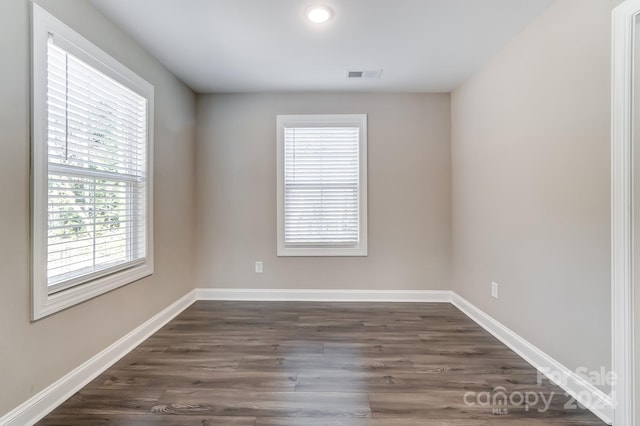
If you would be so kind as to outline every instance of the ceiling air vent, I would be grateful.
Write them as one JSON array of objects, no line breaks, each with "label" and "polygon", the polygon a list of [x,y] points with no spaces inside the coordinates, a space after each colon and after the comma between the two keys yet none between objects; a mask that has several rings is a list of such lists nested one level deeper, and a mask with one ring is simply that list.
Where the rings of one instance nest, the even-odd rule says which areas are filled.
[{"label": "ceiling air vent", "polygon": [[380,79],[382,72],[382,68],[377,70],[348,70],[346,73],[346,77],[349,79]]}]

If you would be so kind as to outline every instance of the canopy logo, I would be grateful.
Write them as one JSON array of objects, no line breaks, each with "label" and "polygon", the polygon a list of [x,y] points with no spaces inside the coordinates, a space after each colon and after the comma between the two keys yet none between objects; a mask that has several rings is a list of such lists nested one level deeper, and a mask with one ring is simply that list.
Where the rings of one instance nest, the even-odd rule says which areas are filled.
[{"label": "canopy logo", "polygon": [[485,407],[491,410],[492,414],[499,415],[505,415],[509,413],[509,407],[524,407],[525,411],[535,409],[539,412],[546,412],[550,406],[555,394],[554,392],[549,393],[530,391],[523,392],[519,391],[509,392],[505,387],[499,386],[490,391],[474,392],[472,391],[466,392],[463,397],[463,401],[466,406]]},{"label": "canopy logo", "polygon": [[[590,370],[585,367],[580,367],[575,370],[575,374],[569,371],[553,371],[548,368],[542,368],[538,370],[536,383],[531,385],[529,390],[510,391],[502,386],[498,386],[489,391],[483,391],[479,392],[469,391],[464,394],[463,401],[466,406],[473,407],[483,407],[489,409],[493,415],[507,415],[510,409],[526,410],[524,411],[536,410],[541,413],[548,411],[554,398],[557,397],[556,406],[562,405],[565,410],[592,408],[604,408],[606,402],[588,390],[583,390],[572,396],[565,392],[555,392],[553,386],[549,386],[549,382],[566,389],[575,379],[576,375],[593,386],[613,386],[617,380],[614,372],[608,370],[603,367],[598,370]],[[539,390],[534,390],[537,385]]]}]

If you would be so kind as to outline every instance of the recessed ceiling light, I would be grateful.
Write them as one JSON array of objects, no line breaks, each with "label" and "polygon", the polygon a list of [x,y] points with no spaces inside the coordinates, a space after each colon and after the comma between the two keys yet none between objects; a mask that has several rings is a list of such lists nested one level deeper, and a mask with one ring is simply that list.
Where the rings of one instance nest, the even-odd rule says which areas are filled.
[{"label": "recessed ceiling light", "polygon": [[327,22],[332,16],[332,11],[329,7],[323,6],[312,6],[307,10],[306,15],[311,22],[319,24]]}]

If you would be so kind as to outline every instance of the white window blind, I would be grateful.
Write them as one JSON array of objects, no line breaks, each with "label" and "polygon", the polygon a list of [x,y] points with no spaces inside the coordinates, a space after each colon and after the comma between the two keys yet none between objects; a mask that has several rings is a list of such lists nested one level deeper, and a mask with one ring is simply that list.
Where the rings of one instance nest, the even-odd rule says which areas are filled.
[{"label": "white window blind", "polygon": [[49,36],[47,47],[47,68],[46,72],[48,193],[47,200],[47,246],[46,259],[47,283],[50,293],[65,289],[101,275],[133,266],[145,260],[145,235],[147,136],[147,99],[89,65],[57,44],[55,37]]},{"label": "white window blind", "polygon": [[285,159],[284,163],[285,209],[285,245],[289,247],[296,246],[348,246],[353,247],[358,244],[359,230],[359,127],[294,127],[284,129]]},{"label": "white window blind", "polygon": [[366,115],[302,115],[278,116],[278,256],[363,256],[367,254],[366,241]]}]

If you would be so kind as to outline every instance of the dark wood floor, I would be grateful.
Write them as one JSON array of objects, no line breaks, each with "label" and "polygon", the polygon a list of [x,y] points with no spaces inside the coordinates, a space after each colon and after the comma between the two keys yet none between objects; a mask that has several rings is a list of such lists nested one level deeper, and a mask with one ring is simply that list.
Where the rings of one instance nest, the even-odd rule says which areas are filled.
[{"label": "dark wood floor", "polygon": [[[565,408],[570,400],[563,391],[546,380],[538,386],[536,370],[449,304],[202,302],[196,303],[41,421],[42,425],[217,425],[244,426],[376,426],[469,425],[594,425],[603,423],[586,410]],[[552,400],[546,411],[541,399],[536,405],[534,396]],[[501,390],[511,401],[502,406],[500,395]],[[520,401],[529,394],[530,407]]]}]

